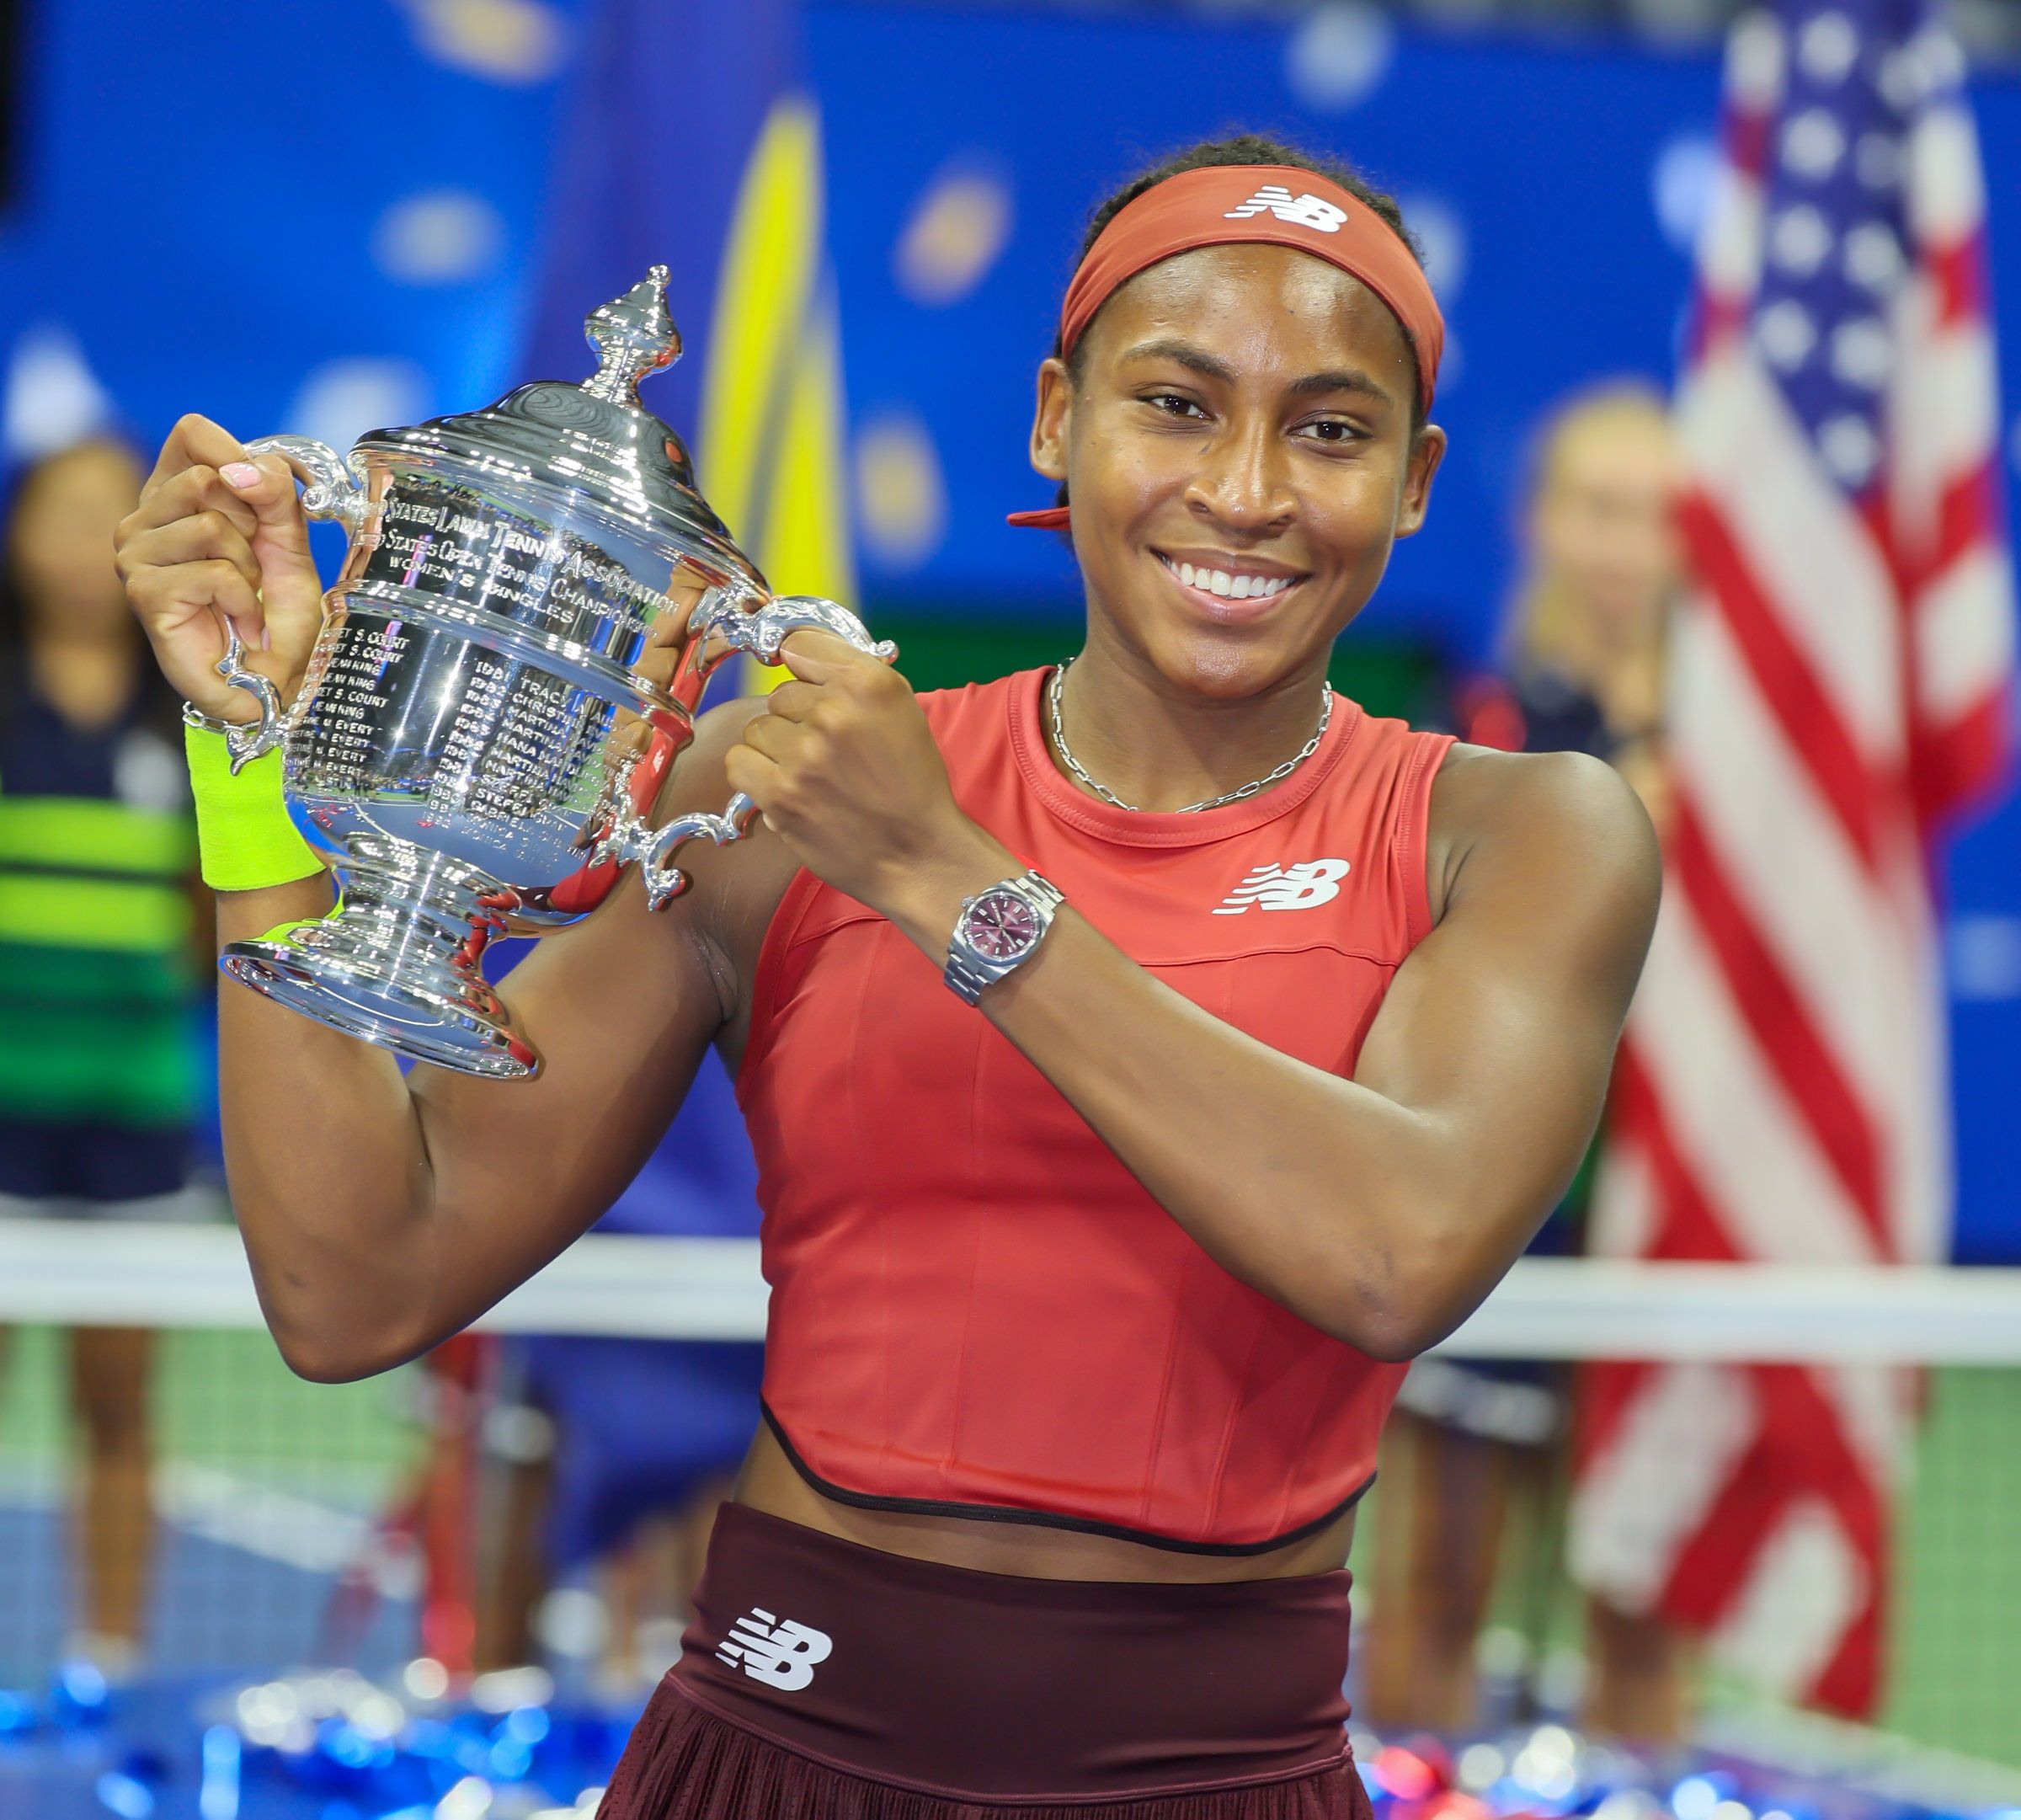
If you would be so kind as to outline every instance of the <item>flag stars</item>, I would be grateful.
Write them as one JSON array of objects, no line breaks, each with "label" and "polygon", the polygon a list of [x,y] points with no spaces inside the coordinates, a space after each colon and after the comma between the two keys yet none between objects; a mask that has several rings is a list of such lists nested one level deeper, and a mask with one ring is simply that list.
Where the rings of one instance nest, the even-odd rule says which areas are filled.
[{"label": "flag stars", "polygon": [[[1889,45],[1864,21],[1879,0],[1796,0],[1786,42],[1789,93],[1771,141],[1773,150],[1756,227],[1758,263],[1747,347],[1812,447],[1818,472],[1848,495],[1869,492],[1884,473],[1884,413],[1900,367],[1895,307],[1909,275],[1916,247],[1904,211],[1912,154],[1918,198],[1947,116],[1966,117],[1944,100],[1940,87],[1955,61],[1939,34]],[[1952,163],[1968,166],[1975,155],[1969,143]]]},{"label": "flag stars", "polygon": [[1872,425],[1864,417],[1849,414],[1830,419],[1821,426],[1817,443],[1826,465],[1840,483],[1853,488],[1862,487],[1872,478],[1880,462],[1880,441]]},{"label": "flag stars", "polygon": [[1797,41],[1797,61],[1805,75],[1821,85],[1833,85],[1845,79],[1858,58],[1859,45],[1857,30],[1843,13],[1826,10],[1808,21],[1800,30]]},{"label": "flag stars", "polygon": [[1833,375],[1847,385],[1876,392],[1885,383],[1891,367],[1893,350],[1891,339],[1885,325],[1875,318],[1858,318],[1839,325],[1831,338],[1830,364]]},{"label": "flag stars", "polygon": [[1787,372],[1802,366],[1817,344],[1817,329],[1810,312],[1793,299],[1785,299],[1765,308],[1756,320],[1757,341],[1771,362]]},{"label": "flag stars", "polygon": [[1769,226],[1770,256],[1778,267],[1797,276],[1807,276],[1815,272],[1832,249],[1832,236],[1829,224],[1820,210],[1808,204],[1800,204],[1777,211]]},{"label": "flag stars", "polygon": [[1842,260],[1847,277],[1874,294],[1890,291],[1901,278],[1905,261],[1896,233],[1883,221],[1871,221],[1856,225],[1846,234]]},{"label": "flag stars", "polygon": [[1923,80],[1921,67],[1912,45],[1906,45],[1882,58],[1876,71],[1876,83],[1881,95],[1889,106],[1901,115],[1909,112],[1921,98]]},{"label": "flag stars", "polygon": [[1877,71],[1877,84],[1885,100],[1899,113],[1906,114],[1941,91],[1956,89],[1962,83],[1965,71],[1961,51],[1948,33],[1940,29],[1924,33],[1882,59]]},{"label": "flag stars", "polygon": [[1917,58],[1926,94],[1934,96],[1938,91],[1955,88],[1964,83],[1966,69],[1963,51],[1956,38],[1949,30],[1940,28],[1927,29],[1911,43],[1910,52]]},{"label": "flag stars", "polygon": [[1847,151],[1844,133],[1837,120],[1823,108],[1814,108],[1797,115],[1786,124],[1782,136],[1781,155],[1784,166],[1798,175],[1816,181],[1830,177]]}]

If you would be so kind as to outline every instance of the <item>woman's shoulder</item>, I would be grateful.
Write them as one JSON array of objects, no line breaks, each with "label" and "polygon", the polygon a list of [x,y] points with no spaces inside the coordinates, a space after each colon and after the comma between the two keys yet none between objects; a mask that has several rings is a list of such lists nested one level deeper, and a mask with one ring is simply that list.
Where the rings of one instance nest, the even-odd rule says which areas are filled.
[{"label": "woman's shoulder", "polygon": [[[918,691],[916,698],[937,740],[944,745],[949,737],[974,737],[989,729],[1008,729],[1010,706],[1021,686],[1029,686],[1037,672],[1026,670],[993,679]],[[903,668],[903,652],[899,661]]]},{"label": "woman's shoulder", "polygon": [[1634,791],[1605,761],[1580,750],[1510,751],[1455,739],[1439,768],[1431,792],[1427,823],[1427,863],[1433,921],[1442,918],[1449,888],[1470,856],[1490,847],[1544,850],[1583,840],[1619,847],[1634,869],[1645,870],[1655,846],[1647,815]]}]

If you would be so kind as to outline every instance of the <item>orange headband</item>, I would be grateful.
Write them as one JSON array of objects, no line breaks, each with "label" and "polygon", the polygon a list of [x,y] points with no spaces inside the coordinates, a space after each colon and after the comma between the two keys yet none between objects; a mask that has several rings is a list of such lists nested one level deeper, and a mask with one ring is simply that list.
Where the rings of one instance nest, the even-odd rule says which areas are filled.
[{"label": "orange headband", "polygon": [[[1204,246],[1241,243],[1277,243],[1310,253],[1356,277],[1382,299],[1395,316],[1416,355],[1423,408],[1430,411],[1443,342],[1443,319],[1425,275],[1401,238],[1366,202],[1315,172],[1288,165],[1210,166],[1185,172],[1157,184],[1117,212],[1088,251],[1069,286],[1061,312],[1060,354],[1066,358],[1103,303],[1125,280],[1166,258]],[[1057,529],[1069,525],[1069,508],[1062,506],[1008,515],[1013,526]]]}]

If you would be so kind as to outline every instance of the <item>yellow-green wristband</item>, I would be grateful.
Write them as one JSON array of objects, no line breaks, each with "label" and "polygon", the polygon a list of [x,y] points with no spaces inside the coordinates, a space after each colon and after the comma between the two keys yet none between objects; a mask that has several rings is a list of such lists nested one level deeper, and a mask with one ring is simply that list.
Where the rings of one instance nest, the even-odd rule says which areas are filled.
[{"label": "yellow-green wristband", "polygon": [[232,776],[225,734],[185,723],[185,743],[198,830],[201,877],[216,890],[256,890],[306,878],[323,869],[323,862],[297,831],[284,805],[281,752],[277,749],[256,758]]}]

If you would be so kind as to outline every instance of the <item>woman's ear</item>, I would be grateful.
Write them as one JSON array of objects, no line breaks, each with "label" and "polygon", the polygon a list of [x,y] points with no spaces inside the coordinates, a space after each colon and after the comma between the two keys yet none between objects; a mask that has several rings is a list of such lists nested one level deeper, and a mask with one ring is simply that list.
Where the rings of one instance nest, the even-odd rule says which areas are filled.
[{"label": "woman's ear", "polygon": [[1038,369],[1036,409],[1030,441],[1030,458],[1034,470],[1043,477],[1060,483],[1067,479],[1067,452],[1073,387],[1064,363],[1058,358],[1047,358]]},{"label": "woman's ear", "polygon": [[1432,482],[1448,446],[1447,435],[1441,427],[1429,423],[1415,435],[1406,462],[1406,469],[1394,536],[1400,538],[1415,534],[1422,526],[1427,510]]}]

